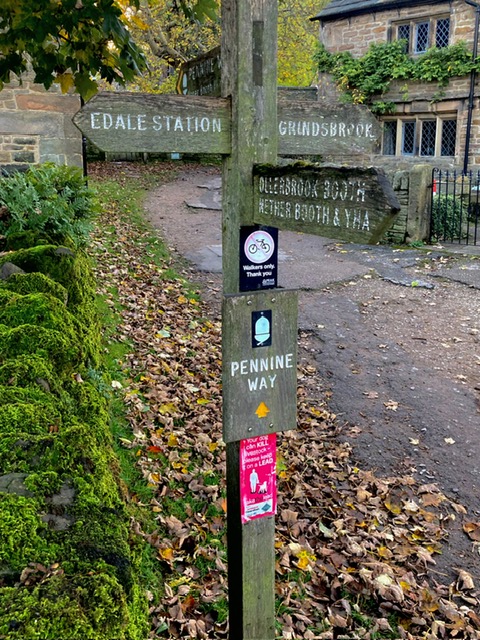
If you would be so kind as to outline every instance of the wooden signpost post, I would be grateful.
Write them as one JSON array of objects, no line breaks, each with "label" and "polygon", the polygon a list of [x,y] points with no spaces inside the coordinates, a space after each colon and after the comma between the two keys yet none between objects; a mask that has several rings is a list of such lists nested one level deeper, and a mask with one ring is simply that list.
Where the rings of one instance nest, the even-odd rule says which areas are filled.
[{"label": "wooden signpost post", "polygon": [[[225,294],[236,296],[239,291],[240,227],[253,225],[253,193],[252,172],[255,163],[277,163],[277,0],[228,0],[222,3],[222,96],[232,96],[232,153],[224,160],[223,175],[223,273]],[[227,439],[227,523],[229,610],[229,640],[273,640],[275,636],[275,598],[274,515],[270,514],[242,523],[242,447],[240,438],[248,436],[252,418],[244,415],[232,418],[236,425],[231,437],[229,428],[224,435]],[[233,339],[223,332],[223,360],[231,360],[227,350]],[[275,315],[274,310],[266,301],[259,306]],[[251,322],[243,316],[242,324],[246,323],[250,330]],[[278,425],[264,431],[274,433]],[[243,325],[241,331],[245,334],[247,328]]]},{"label": "wooden signpost post", "polygon": [[[363,108],[277,101],[277,0],[222,0],[221,98],[203,95],[217,93],[218,51],[187,64],[178,88],[187,95],[166,96],[107,92],[96,96],[77,113],[73,120],[83,134],[104,151],[207,153],[223,155],[223,341],[224,438],[227,448],[227,510],[230,640],[274,640],[275,634],[274,579],[275,433],[296,427],[296,365],[297,293],[276,288],[240,293],[240,269],[257,269],[257,255],[271,256],[276,233],[250,234],[255,224],[306,232],[362,243],[378,241],[400,206],[382,173],[376,170],[292,165],[277,167],[277,155],[318,155],[340,148],[350,155],[377,149],[380,127],[373,116]],[[250,250],[256,253],[253,261],[245,260],[240,240],[247,234]],[[266,289],[271,285],[271,266],[260,262]]]}]

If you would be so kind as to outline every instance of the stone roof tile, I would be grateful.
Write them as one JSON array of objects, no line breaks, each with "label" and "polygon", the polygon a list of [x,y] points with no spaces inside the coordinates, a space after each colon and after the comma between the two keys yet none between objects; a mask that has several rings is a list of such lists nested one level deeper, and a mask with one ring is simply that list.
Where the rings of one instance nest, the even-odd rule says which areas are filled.
[{"label": "stone roof tile", "polygon": [[[440,3],[430,0],[332,0],[319,14],[311,19],[316,20],[329,21],[367,13],[377,10],[382,10],[397,9],[403,7],[411,7],[429,4],[436,6]],[[448,0],[445,0],[445,4],[449,4]]]}]

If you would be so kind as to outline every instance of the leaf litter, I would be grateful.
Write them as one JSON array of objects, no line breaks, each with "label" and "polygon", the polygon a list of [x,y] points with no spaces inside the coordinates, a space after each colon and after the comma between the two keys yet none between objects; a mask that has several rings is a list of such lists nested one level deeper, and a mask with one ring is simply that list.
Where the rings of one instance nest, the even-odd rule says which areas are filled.
[{"label": "leaf litter", "polygon": [[[113,200],[106,204],[91,246],[96,261],[99,292],[112,307],[119,303],[121,320],[114,340],[132,346],[121,364],[125,379],[112,387],[123,397],[131,430],[130,438],[121,438],[121,445],[131,450],[146,485],[151,488],[153,497],[144,507],[151,510],[156,523],[155,530],[143,531],[139,522],[132,522],[132,530],[151,544],[164,576],[164,593],[150,595],[151,638],[228,638],[227,604],[225,446],[221,439],[221,325],[185,278],[174,274],[169,257],[154,261],[146,240],[155,232],[131,220],[126,211]],[[380,477],[355,465],[349,444],[336,439],[341,427],[328,408],[328,396],[319,397],[317,371],[301,359],[298,374],[298,429],[279,436],[277,467],[278,483],[278,514],[276,518],[276,577],[277,637],[288,640],[401,638],[433,640],[437,638],[480,639],[479,585],[465,568],[458,568],[458,579],[449,585],[435,569],[435,555],[440,554],[451,523],[465,508],[450,501],[434,484],[420,485],[410,476]],[[480,523],[470,521],[463,529],[475,545],[480,541]],[[308,335],[299,335],[299,352],[308,354]],[[119,188],[129,185],[128,175],[115,173]],[[390,400],[387,409],[397,410],[396,402]],[[130,500],[141,503],[140,497],[131,493]]]}]

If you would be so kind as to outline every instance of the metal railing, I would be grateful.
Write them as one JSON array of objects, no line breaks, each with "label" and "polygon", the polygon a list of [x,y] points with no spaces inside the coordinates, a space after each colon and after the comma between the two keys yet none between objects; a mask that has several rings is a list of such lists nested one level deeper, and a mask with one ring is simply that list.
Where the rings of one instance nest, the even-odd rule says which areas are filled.
[{"label": "metal railing", "polygon": [[480,242],[480,170],[463,172],[454,170],[433,169],[432,178],[431,216],[430,235],[430,242],[445,242],[469,245],[475,245]]}]

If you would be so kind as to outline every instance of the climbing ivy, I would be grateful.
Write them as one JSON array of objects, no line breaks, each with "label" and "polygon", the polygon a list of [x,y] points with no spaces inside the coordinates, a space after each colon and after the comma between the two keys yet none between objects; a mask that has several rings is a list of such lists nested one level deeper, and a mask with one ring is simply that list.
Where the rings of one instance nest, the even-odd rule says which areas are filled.
[{"label": "climbing ivy", "polygon": [[331,73],[347,101],[357,104],[367,103],[375,113],[387,113],[393,110],[394,103],[374,99],[388,92],[391,81],[395,79],[418,80],[437,82],[440,90],[448,85],[450,78],[468,75],[474,68],[478,69],[480,65],[478,58],[475,62],[464,41],[442,48],[433,47],[420,57],[411,58],[406,51],[406,43],[403,39],[391,42],[372,45],[362,57],[354,58],[349,52],[331,53],[326,50],[323,44],[319,44],[314,56],[319,71]]}]

